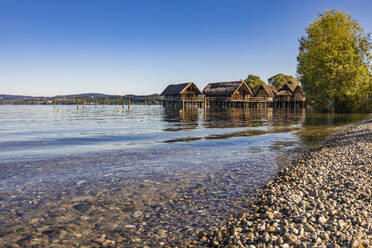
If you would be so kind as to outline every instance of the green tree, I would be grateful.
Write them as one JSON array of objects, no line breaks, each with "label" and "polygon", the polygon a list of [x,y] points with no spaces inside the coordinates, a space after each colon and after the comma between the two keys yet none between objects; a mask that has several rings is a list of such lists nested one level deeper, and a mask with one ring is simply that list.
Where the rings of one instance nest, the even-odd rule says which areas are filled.
[{"label": "green tree", "polygon": [[280,73],[277,74],[273,76],[268,79],[269,84],[270,84],[274,86],[278,89],[282,87],[283,85],[287,83],[291,83],[296,86],[298,85],[298,81],[297,78],[291,75],[287,75]]},{"label": "green tree", "polygon": [[297,72],[298,76],[303,87],[307,98],[312,106],[317,110],[323,112],[329,111],[333,108],[337,112],[348,112],[359,111],[363,109],[368,91],[371,92],[372,88],[371,71],[371,47],[369,35],[365,34],[363,29],[356,20],[342,11],[336,10],[330,10],[318,15],[318,18],[306,28],[306,35],[299,40],[300,44],[299,50]]},{"label": "green tree", "polygon": [[251,88],[255,88],[253,89],[257,90],[259,86],[266,84],[263,80],[260,79],[260,77],[255,75],[249,74],[247,78],[243,81]]}]

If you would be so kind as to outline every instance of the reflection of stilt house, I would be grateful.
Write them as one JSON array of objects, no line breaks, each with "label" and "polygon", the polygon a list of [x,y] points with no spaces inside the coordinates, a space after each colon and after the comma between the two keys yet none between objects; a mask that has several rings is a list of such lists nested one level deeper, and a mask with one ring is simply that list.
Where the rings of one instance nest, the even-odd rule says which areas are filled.
[{"label": "reflection of stilt house", "polygon": [[[166,131],[176,131],[187,130],[196,128],[198,124],[197,123],[199,113],[198,109],[194,108],[186,108],[182,111],[179,111],[179,109],[173,108],[164,108],[164,117],[163,119],[165,123],[169,123],[169,125],[166,125],[163,130]],[[180,123],[176,125],[173,124],[176,123]]]},{"label": "reflection of stilt house", "polygon": [[203,101],[201,97],[200,97],[202,94],[198,87],[194,84],[194,83],[190,82],[188,83],[178,84],[174,84],[168,85],[166,89],[161,93],[161,96],[164,96],[164,105],[167,106],[182,106],[186,104],[188,105],[192,104],[193,105],[200,105]]},{"label": "reflection of stilt house", "polygon": [[224,82],[210,83],[204,88],[203,93],[205,96],[207,104],[211,106],[236,106],[241,105],[245,102],[249,100],[253,95],[251,91],[245,82],[241,81],[234,81],[230,82]]}]

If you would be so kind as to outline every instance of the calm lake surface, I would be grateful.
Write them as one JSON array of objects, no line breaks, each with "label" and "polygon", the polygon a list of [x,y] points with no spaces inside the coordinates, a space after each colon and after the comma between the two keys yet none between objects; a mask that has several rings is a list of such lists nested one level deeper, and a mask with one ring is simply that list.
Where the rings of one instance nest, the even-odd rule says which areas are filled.
[{"label": "calm lake surface", "polygon": [[32,105],[26,106],[4,105],[0,107],[0,161],[4,162],[38,160],[53,157],[77,155],[85,153],[109,151],[139,151],[150,148],[159,149],[170,146],[175,149],[199,148],[203,162],[215,161],[215,156],[220,156],[228,161],[235,158],[240,159],[246,157],[247,153],[265,152],[315,144],[328,134],[327,129],[351,123],[366,118],[365,115],[353,114],[307,114],[303,111],[248,110],[236,109],[217,111],[207,110],[207,114],[197,109],[181,112],[177,110],[167,110],[160,106],[149,106],[133,105],[129,110],[120,106],[109,106],[101,107],[87,106],[78,110],[73,106],[48,106]]},{"label": "calm lake surface", "polygon": [[217,226],[227,215],[244,211],[250,198],[264,183],[275,175],[281,163],[296,151],[317,145],[337,128],[372,117],[364,114],[325,114],[307,113],[303,110],[242,109],[216,110],[191,109],[183,111],[166,109],[160,106],[146,106],[134,105],[129,108],[118,106],[87,106],[78,110],[73,106],[26,106],[0,105],[0,246],[8,244],[46,246],[76,246],[96,244],[101,245],[107,241],[107,246],[113,245],[112,241],[118,246],[134,247],[141,245],[157,246],[164,243],[172,245],[181,244],[194,238],[200,231]]}]

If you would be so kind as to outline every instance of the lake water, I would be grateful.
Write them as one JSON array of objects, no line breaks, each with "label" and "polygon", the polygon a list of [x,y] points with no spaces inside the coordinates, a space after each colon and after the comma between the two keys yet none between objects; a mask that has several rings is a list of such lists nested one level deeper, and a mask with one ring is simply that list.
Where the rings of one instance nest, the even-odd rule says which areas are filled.
[{"label": "lake water", "polygon": [[194,238],[200,230],[216,227],[228,214],[243,212],[252,195],[259,192],[259,188],[277,172],[279,164],[296,151],[316,145],[339,127],[365,119],[371,115],[355,114],[325,114],[307,113],[303,110],[241,109],[217,110],[189,109],[184,111],[165,109],[161,106],[146,106],[134,105],[129,108],[118,106],[89,106],[77,108],[71,105],[57,106],[24,106],[1,105],[0,112],[0,246],[14,242],[21,246],[31,243],[47,246],[58,243],[62,246],[89,245],[104,234],[118,244],[134,247],[145,244],[158,247],[160,241],[175,245]]},{"label": "lake water", "polygon": [[201,152],[206,149],[207,154],[200,154],[205,162],[209,154],[214,152],[213,156],[220,156],[229,160],[244,152],[253,153],[297,146],[316,144],[326,133],[321,130],[317,133],[301,133],[302,129],[317,129],[322,126],[327,128],[346,124],[362,119],[364,115],[335,115],[307,114],[303,111],[294,111],[250,110],[234,109],[226,111],[217,111],[207,110],[206,114],[202,110],[194,109],[183,112],[176,110],[166,110],[159,106],[149,106],[133,105],[129,110],[120,106],[109,106],[101,107],[87,106],[78,110],[73,106],[35,106],[31,105],[25,106],[3,105],[0,109],[0,162],[35,160],[57,156],[69,156],[85,153],[120,150],[137,151],[158,146],[184,147],[188,148],[199,147]]}]

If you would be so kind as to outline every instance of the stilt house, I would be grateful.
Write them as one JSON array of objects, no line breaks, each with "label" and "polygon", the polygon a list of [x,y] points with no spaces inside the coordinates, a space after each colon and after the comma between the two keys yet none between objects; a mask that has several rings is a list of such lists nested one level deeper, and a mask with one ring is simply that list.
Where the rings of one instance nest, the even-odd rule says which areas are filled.
[{"label": "stilt house", "polygon": [[271,85],[269,85],[270,88],[274,94],[274,97],[278,92],[278,91],[275,86]]},{"label": "stilt house", "polygon": [[306,99],[305,100],[305,95],[301,86],[297,86],[294,91],[293,95],[294,101],[305,101]]},{"label": "stilt house", "polygon": [[204,88],[203,93],[207,99],[207,101],[241,101],[246,100],[251,97],[253,96],[252,91],[251,91],[246,83],[242,81],[233,81],[231,82],[224,82],[210,83]]},{"label": "stilt house", "polygon": [[295,90],[295,86],[291,83],[287,83],[281,87],[276,95],[276,100],[281,101],[290,101],[292,98]]},{"label": "stilt house", "polygon": [[174,84],[168,85],[166,89],[160,94],[164,97],[165,101],[172,101],[193,100],[197,100],[202,93],[199,89],[193,82],[189,82],[189,83],[178,84]]},{"label": "stilt house", "polygon": [[255,96],[256,97],[264,97],[273,100],[273,99],[278,92],[275,87],[276,86],[266,85],[261,85],[257,90]]}]

